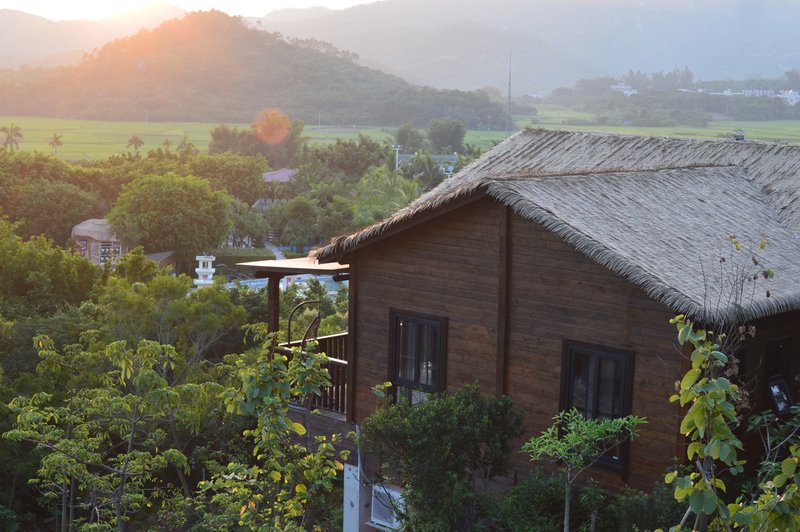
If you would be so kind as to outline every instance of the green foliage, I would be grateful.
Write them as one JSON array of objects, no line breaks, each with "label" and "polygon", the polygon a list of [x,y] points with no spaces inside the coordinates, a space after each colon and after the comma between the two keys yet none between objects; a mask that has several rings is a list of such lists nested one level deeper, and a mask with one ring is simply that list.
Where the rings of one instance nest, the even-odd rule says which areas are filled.
[{"label": "green foliage", "polygon": [[607,453],[635,435],[638,426],[647,422],[644,418],[631,415],[613,419],[587,419],[575,408],[568,411],[563,411],[554,416],[554,424],[539,435],[524,444],[522,450],[530,455],[531,460],[545,459],[554,463],[563,474],[564,490],[564,516],[563,521],[564,531],[568,532],[570,528],[571,502],[571,488],[582,473]]},{"label": "green foliage", "polygon": [[22,131],[19,125],[12,124],[9,126],[4,126],[0,129],[0,133],[4,134],[5,138],[2,146],[12,152],[15,148],[19,149],[19,141],[23,139]]},{"label": "green foliage", "polygon": [[440,154],[457,152],[460,153],[464,151],[463,141],[466,134],[466,126],[462,123],[456,120],[444,119],[438,119],[430,122],[427,128],[432,150],[436,153]]},{"label": "green foliage", "polygon": [[158,263],[147,258],[142,247],[137,246],[119,258],[114,267],[116,276],[124,279],[130,283],[146,283],[152,280],[160,273]]},{"label": "green foliage", "polygon": [[224,240],[230,226],[228,206],[231,200],[225,192],[213,191],[207,181],[193,176],[181,176],[170,173],[163,175],[151,175],[138,178],[125,187],[107,218],[121,239],[134,244],[140,244],[149,250],[175,250],[184,260],[200,252],[215,247]]},{"label": "green foliage", "polygon": [[71,183],[58,181],[41,180],[31,182],[20,187],[14,205],[10,205],[6,212],[13,218],[21,222],[19,234],[25,238],[37,235],[43,235],[54,240],[58,244],[64,246],[71,242],[71,229],[77,224],[98,214],[101,199],[96,192],[88,192]]},{"label": "green foliage", "polygon": [[[693,348],[691,357],[692,367],[676,385],[680,392],[670,398],[671,402],[679,402],[681,406],[690,405],[681,424],[681,431],[691,440],[686,453],[690,462],[695,464],[696,470],[685,476],[674,470],[665,476],[665,483],[674,485],[675,500],[687,502],[689,507],[682,521],[673,530],[681,529],[691,513],[696,514],[695,529],[704,519],[709,518],[720,527],[740,527],[755,530],[797,530],[800,526],[800,496],[798,492],[800,453],[800,447],[791,444],[787,456],[778,463],[778,457],[783,444],[767,444],[767,455],[759,470],[761,479],[758,493],[751,497],[741,496],[727,505],[723,497],[726,492],[726,484],[719,476],[725,471],[734,476],[743,470],[744,460],[738,460],[736,453],[744,448],[730,428],[738,422],[733,402],[738,398],[738,387],[721,375],[729,359],[710,338],[712,333],[695,329],[692,322],[680,314],[670,321],[677,326],[679,344],[690,343]],[[753,420],[751,427],[763,427],[767,438],[783,433],[788,439],[784,444],[794,439],[797,429],[774,424],[774,419],[767,414]]]},{"label": "green foliage", "polygon": [[788,416],[777,416],[771,409],[752,416],[748,420],[747,432],[757,432],[760,436],[764,452],[762,460],[759,466],[758,475],[760,481],[764,482],[770,479],[779,472],[781,459],[787,455],[787,449],[793,445],[800,444],[800,405],[792,405]]},{"label": "green foliage", "polygon": [[247,156],[229,152],[216,155],[199,154],[189,159],[189,167],[192,174],[209,181],[213,189],[225,191],[232,196],[249,205],[266,195],[266,187],[261,175],[269,169],[266,159],[257,153]]},{"label": "green foliage", "polygon": [[426,150],[428,146],[424,133],[419,130],[414,128],[410,123],[403,123],[397,130],[395,134],[395,143],[401,145],[403,153],[415,153],[421,150]]},{"label": "green foliage", "polygon": [[381,458],[385,474],[402,487],[406,503],[403,519],[406,526],[415,530],[454,530],[468,528],[474,524],[478,494],[494,476],[505,474],[510,450],[510,441],[521,433],[521,414],[513,409],[510,397],[488,398],[481,395],[477,385],[471,385],[454,394],[436,396],[427,401],[412,406],[406,401],[382,406],[363,422],[358,442],[366,451]]},{"label": "green foliage", "polygon": [[703,515],[720,517],[724,521],[730,520],[730,513],[721,496],[727,490],[724,482],[719,476],[723,469],[734,475],[742,472],[744,461],[738,460],[737,451],[742,450],[742,442],[732,433],[731,426],[737,424],[737,416],[734,404],[739,396],[738,387],[721,374],[729,358],[719,350],[719,345],[711,340],[709,334],[703,330],[695,330],[692,322],[680,315],[669,321],[677,326],[679,343],[683,345],[688,342],[693,348],[691,359],[692,367],[676,385],[678,393],[670,397],[670,402],[678,402],[681,407],[689,406],[678,430],[691,441],[687,449],[688,462],[696,465],[696,470],[683,476],[676,471],[666,474],[665,482],[675,485],[674,496],[679,501],[688,501],[690,510],[700,519]]},{"label": "green foliage", "polygon": [[0,314],[12,319],[19,316],[44,315],[50,314],[68,304],[78,305],[91,290],[97,278],[97,269],[85,259],[56,247],[49,241],[40,236],[23,242],[15,233],[16,226],[10,223],[5,218],[0,218]]},{"label": "green foliage", "polygon": [[[323,354],[302,353],[296,348],[289,357],[276,350],[277,333],[266,336],[263,326],[252,330],[266,342],[256,353],[235,363],[241,385],[225,393],[228,412],[256,418],[256,427],[244,431],[244,436],[253,440],[255,465],[231,462],[211,480],[200,484],[201,492],[210,497],[210,503],[223,515],[250,529],[301,530],[308,519],[307,509],[332,489],[346,453],[335,451],[336,438],[318,436],[309,441],[305,426],[289,418],[289,404],[294,401],[304,404],[309,396],[319,394],[322,388],[330,384],[330,378],[324,366],[327,357]],[[297,438],[306,436],[306,445],[297,444]]]},{"label": "green foliage", "polygon": [[[62,527],[68,516],[75,516],[75,522],[117,525],[121,530],[133,514],[150,505],[158,495],[157,474],[168,467],[189,468],[185,455],[168,444],[168,435],[157,425],[178,397],[162,375],[172,368],[177,357],[174,348],[143,340],[135,350],[128,349],[124,342],[117,342],[100,351],[85,350],[83,345],[68,346],[60,353],[48,338],[39,336],[36,340],[40,348],[41,363],[38,370],[66,380],[64,400],[57,401],[52,394],[42,392],[29,396],[18,396],[9,405],[16,418],[15,427],[3,435],[10,440],[30,442],[45,453],[35,481],[46,497],[62,501]],[[92,385],[78,385],[75,375],[91,375],[95,374]]]}]

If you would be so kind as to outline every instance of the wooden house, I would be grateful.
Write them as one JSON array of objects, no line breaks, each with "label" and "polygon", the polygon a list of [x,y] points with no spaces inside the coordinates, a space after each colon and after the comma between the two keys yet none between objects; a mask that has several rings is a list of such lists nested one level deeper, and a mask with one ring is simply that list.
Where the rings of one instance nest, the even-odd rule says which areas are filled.
[{"label": "wooden house", "polygon": [[[389,379],[396,393],[418,402],[431,392],[452,391],[477,380],[485,393],[509,394],[524,413],[525,439],[548,427],[557,411],[575,406],[591,417],[635,414],[649,419],[638,438],[594,474],[608,485],[628,484],[647,490],[686,445],[678,430],[680,410],[668,401],[676,381],[688,367],[687,357],[677,346],[675,328],[667,321],[677,313],[688,313],[709,327],[754,322],[758,332],[746,348],[745,364],[754,377],[754,408],[770,406],[766,383],[781,381],[789,395],[800,397],[793,377],[800,372],[797,356],[800,341],[800,146],[728,141],[706,141],[537,130],[526,130],[510,138],[409,206],[382,221],[353,234],[339,237],[314,253],[321,263],[336,261],[350,264],[350,324],[348,344],[348,421],[361,422],[379,404],[370,388]],[[775,278],[746,284],[744,297],[731,299],[726,284],[739,268],[754,268],[750,253],[775,271]],[[520,452],[513,465],[522,475],[532,466]],[[729,236],[745,247],[736,253]],[[756,243],[769,242],[763,251]]]}]

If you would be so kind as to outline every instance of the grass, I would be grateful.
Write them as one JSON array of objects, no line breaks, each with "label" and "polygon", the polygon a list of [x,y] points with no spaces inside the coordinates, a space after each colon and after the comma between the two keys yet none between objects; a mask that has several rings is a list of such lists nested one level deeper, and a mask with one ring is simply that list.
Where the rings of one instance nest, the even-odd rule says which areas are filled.
[{"label": "grass", "polygon": [[706,127],[641,127],[605,125],[570,125],[565,122],[572,120],[581,120],[592,121],[595,115],[573,111],[553,106],[539,106],[537,116],[527,120],[518,120],[517,125],[521,127],[530,126],[552,129],[561,129],[573,131],[600,131],[612,133],[708,139],[728,138],[736,130],[742,130],[747,139],[773,142],[800,143],[800,121],[743,121],[723,120],[713,121]]},{"label": "grass", "polygon": [[[1,116],[0,125],[17,124],[24,134],[19,148],[26,151],[54,152],[49,143],[54,133],[61,135],[63,144],[57,155],[65,160],[102,159],[129,151],[127,144],[132,134],[138,134],[144,141],[143,151],[160,147],[167,138],[175,147],[185,137],[202,151],[206,151],[210,140],[210,132],[218,123],[173,122],[169,123],[145,122],[117,122],[10,116]],[[735,130],[742,129],[747,139],[778,142],[800,143],[800,121],[774,121],[752,122],[716,121],[703,128],[679,127],[640,127],[605,125],[571,125],[565,122],[572,120],[593,121],[593,115],[545,105],[539,107],[539,113],[533,117],[517,117],[515,122],[518,127],[532,126],[553,129],[562,129],[578,131],[599,131],[627,134],[712,139],[727,137]],[[373,127],[314,125],[306,124],[304,134],[313,143],[330,143],[336,139],[355,140],[361,134],[376,140],[392,140],[395,127]],[[464,142],[480,147],[485,151],[506,138],[505,131],[469,130]],[[242,128],[249,128],[249,124],[228,124]]]}]

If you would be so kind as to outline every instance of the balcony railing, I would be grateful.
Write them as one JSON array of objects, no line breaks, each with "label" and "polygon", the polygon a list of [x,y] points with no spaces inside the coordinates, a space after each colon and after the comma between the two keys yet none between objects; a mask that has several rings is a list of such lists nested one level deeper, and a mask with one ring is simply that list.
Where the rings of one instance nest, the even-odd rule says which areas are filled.
[{"label": "balcony railing", "polygon": [[[318,351],[326,354],[328,358],[328,363],[327,367],[331,378],[331,386],[323,390],[321,395],[312,397],[311,408],[323,410],[343,415],[347,414],[347,349],[348,333],[332,335],[316,338],[318,345]],[[291,342],[283,344],[280,347],[288,351],[292,347],[301,346],[301,340]]]}]

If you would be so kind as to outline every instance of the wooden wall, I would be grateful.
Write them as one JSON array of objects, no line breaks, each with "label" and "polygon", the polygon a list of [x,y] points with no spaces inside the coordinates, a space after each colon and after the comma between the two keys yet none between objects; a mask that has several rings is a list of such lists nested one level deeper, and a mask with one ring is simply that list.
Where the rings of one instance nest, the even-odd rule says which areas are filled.
[{"label": "wooden wall", "polygon": [[444,216],[422,224],[365,249],[349,259],[353,271],[355,323],[354,348],[356,352],[355,376],[354,421],[361,421],[379,404],[370,388],[388,379],[389,308],[449,317],[448,338],[447,389],[455,389],[477,380],[485,393],[493,393],[496,358],[496,319],[498,308],[498,277],[497,260],[499,245],[497,237],[502,212],[493,201],[485,199],[470,204]]},{"label": "wooden wall", "polygon": [[[507,391],[525,413],[526,439],[546,428],[559,409],[563,341],[566,339],[633,351],[632,414],[649,418],[639,438],[630,445],[628,483],[638,488],[649,489],[671,463],[680,439],[677,433],[679,410],[667,401],[681,373],[683,360],[675,346],[675,328],[667,322],[674,315],[666,307],[651,300],[642,290],[603,267],[598,265],[542,227],[517,216],[511,216],[509,323]],[[594,471],[594,475],[611,484],[621,485],[619,474]],[[517,461],[519,469],[531,468],[522,456]]]},{"label": "wooden wall", "polygon": [[[477,380],[485,393],[507,392],[524,412],[525,434],[520,444],[547,427],[559,408],[563,339],[568,339],[635,351],[632,413],[649,418],[640,438],[631,445],[628,483],[647,490],[671,462],[681,441],[677,433],[679,410],[667,401],[681,372],[683,359],[676,350],[674,326],[667,324],[672,312],[653,301],[640,289],[593,262],[538,225],[511,214],[496,202],[484,198],[358,251],[347,258],[353,269],[353,289],[355,372],[354,421],[361,421],[379,404],[370,388],[388,378],[389,308],[449,317],[447,375],[447,390],[452,391]],[[532,467],[525,455],[518,453],[514,460],[515,475],[525,475]],[[507,358],[498,390],[498,347],[505,343]],[[621,485],[620,475],[599,471],[593,475],[612,485]],[[508,291],[502,272],[508,267]]]}]

